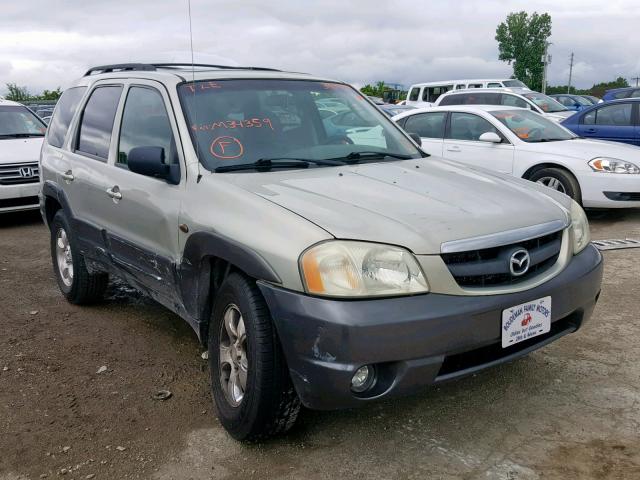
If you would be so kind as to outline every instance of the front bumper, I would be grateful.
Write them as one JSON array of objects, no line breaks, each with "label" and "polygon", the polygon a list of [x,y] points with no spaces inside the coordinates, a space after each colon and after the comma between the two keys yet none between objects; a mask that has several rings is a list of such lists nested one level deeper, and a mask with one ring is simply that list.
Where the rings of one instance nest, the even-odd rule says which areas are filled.
[{"label": "front bumper", "polygon": [[30,183],[28,184],[6,185],[0,185],[0,213],[35,209],[39,208],[38,192],[39,190],[39,183]]},{"label": "front bumper", "polygon": [[[261,282],[259,286],[271,311],[297,393],[306,407],[316,409],[333,409],[351,407],[376,399],[409,394],[425,386],[460,377],[490,366],[512,360],[578,329],[591,315],[599,294],[602,277],[602,256],[591,244],[573,259],[561,273],[547,282],[528,291],[499,295],[477,296],[459,296],[428,294],[409,297],[347,301],[312,297]],[[504,349],[501,345],[501,315],[505,308],[552,295],[552,325],[549,333]],[[375,387],[364,395],[354,394],[350,389],[352,375],[358,367],[371,364],[376,365],[378,380]]]},{"label": "front bumper", "polygon": [[[579,175],[579,181],[581,189],[583,205],[586,207],[597,208],[621,208],[640,207],[640,200],[634,200],[640,193],[640,175],[634,174],[615,174],[595,172],[590,172]],[[617,194],[614,198],[604,192],[613,192]],[[631,194],[629,199],[625,199],[624,193]]]}]

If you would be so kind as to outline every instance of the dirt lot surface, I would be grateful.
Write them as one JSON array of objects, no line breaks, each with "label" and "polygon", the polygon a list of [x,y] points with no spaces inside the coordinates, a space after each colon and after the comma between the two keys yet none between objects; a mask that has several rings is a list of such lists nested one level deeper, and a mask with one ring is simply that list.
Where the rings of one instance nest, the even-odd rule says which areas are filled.
[{"label": "dirt lot surface", "polygon": [[[479,479],[640,479],[640,249],[605,252],[606,267],[602,296],[592,321],[580,331],[520,360],[425,392],[419,396],[342,412],[304,412],[294,432],[261,445],[243,445],[229,438],[216,420],[209,392],[208,371],[195,335],[179,317],[119,284],[111,287],[109,299],[99,306],[81,309],[65,302],[57,289],[50,264],[48,234],[37,213],[0,216],[0,480],[52,478],[97,479],[143,478],[160,479],[320,478]],[[591,215],[593,238],[640,237],[640,212],[609,212]],[[164,402],[151,399],[161,389],[169,389],[174,396]]]}]

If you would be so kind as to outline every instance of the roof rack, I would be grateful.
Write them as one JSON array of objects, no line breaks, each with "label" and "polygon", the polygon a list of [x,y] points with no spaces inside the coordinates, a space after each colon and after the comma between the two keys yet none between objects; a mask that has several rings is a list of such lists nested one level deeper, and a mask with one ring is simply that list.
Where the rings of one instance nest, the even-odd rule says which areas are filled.
[{"label": "roof rack", "polygon": [[278,71],[281,71],[276,69],[263,67],[252,67],[217,65],[213,64],[187,63],[156,63],[152,64],[136,63],[125,63],[123,64],[116,64],[92,67],[86,72],[84,76],[88,76],[94,74],[129,71],[155,71],[159,68],[164,69],[185,69],[193,67],[238,70]]}]

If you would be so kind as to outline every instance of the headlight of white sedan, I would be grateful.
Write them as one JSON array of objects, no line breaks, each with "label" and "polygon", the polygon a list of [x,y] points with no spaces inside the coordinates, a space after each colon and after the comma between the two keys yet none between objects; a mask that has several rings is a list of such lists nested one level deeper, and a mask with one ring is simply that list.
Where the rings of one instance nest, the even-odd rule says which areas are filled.
[{"label": "headlight of white sedan", "polygon": [[587,217],[581,206],[576,202],[572,200],[570,216],[571,214],[571,232],[573,240],[573,253],[577,254],[583,250],[590,242],[590,231]]},{"label": "headlight of white sedan", "polygon": [[305,251],[300,257],[300,267],[306,292],[317,295],[341,297],[360,297],[406,295],[428,292],[428,286],[421,268],[413,254],[404,248],[382,244],[364,242],[335,240],[318,244]]},{"label": "headlight of white sedan", "polygon": [[640,174],[640,168],[635,164],[614,158],[602,157],[597,157],[588,162],[589,166],[596,172],[624,174]]}]

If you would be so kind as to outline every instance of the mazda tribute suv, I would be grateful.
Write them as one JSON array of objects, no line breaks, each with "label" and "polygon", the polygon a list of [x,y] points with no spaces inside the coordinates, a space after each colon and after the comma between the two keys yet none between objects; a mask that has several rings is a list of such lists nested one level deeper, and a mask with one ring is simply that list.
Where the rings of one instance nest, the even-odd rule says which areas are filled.
[{"label": "mazda tribute suv", "polygon": [[[207,348],[213,397],[221,423],[236,439],[257,439],[286,431],[293,425],[302,405],[314,409],[339,409],[414,392],[519,357],[580,328],[590,315],[599,296],[602,272],[601,254],[590,244],[589,226],[582,208],[568,197],[544,186],[427,155],[414,140],[351,86],[338,81],[262,68],[166,64],[120,64],[93,68],[65,92],[56,106],[41,155],[41,212],[50,230],[52,263],[59,288],[70,303],[86,304],[100,300],[111,274],[122,278],[186,320]],[[334,115],[323,114],[328,100],[340,106]]]}]

